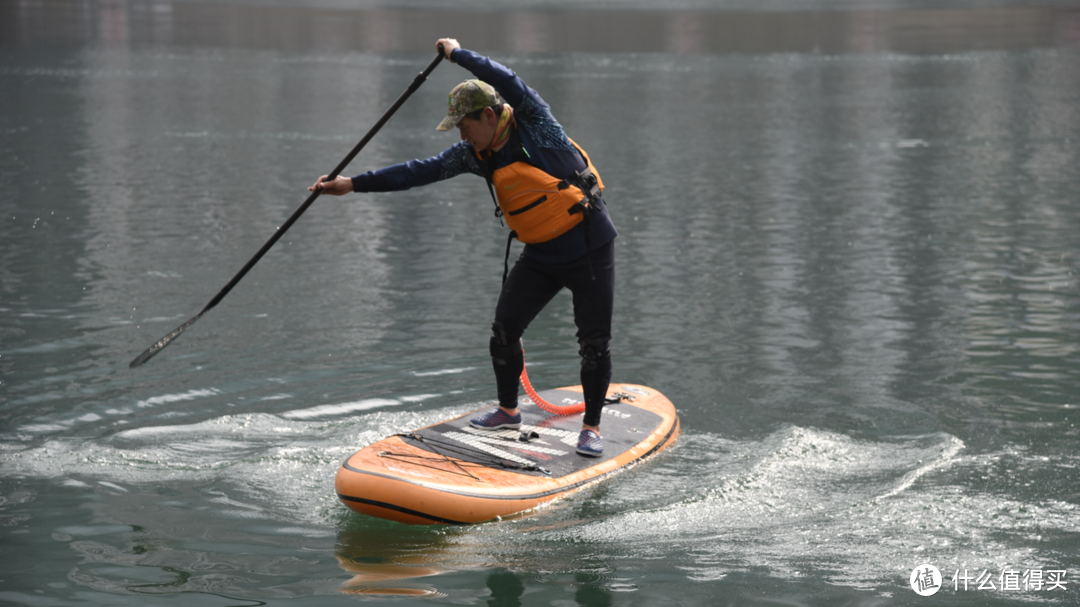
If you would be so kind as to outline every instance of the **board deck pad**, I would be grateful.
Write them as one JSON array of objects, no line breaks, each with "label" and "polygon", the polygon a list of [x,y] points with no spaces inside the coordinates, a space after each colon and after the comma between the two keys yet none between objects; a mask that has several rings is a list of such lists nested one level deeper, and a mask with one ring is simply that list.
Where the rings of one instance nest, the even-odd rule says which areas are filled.
[{"label": "board deck pad", "polygon": [[[468,421],[486,411],[475,411],[460,417],[415,431],[422,440],[401,437],[409,444],[433,453],[447,453],[446,445],[453,448],[453,457],[476,464],[492,466],[492,457],[529,467],[507,471],[531,476],[562,477],[614,458],[635,446],[662,424],[663,418],[655,413],[636,407],[630,402],[606,404],[602,412],[601,431],[604,453],[599,457],[582,456],[576,452],[583,413],[561,416],[552,415],[537,406],[525,397],[519,407],[523,425],[518,429],[483,430],[471,427]],[[582,393],[568,390],[547,390],[538,393],[545,400],[556,405],[573,404],[581,401]],[[524,442],[519,439],[523,433],[534,432],[540,436]]]}]

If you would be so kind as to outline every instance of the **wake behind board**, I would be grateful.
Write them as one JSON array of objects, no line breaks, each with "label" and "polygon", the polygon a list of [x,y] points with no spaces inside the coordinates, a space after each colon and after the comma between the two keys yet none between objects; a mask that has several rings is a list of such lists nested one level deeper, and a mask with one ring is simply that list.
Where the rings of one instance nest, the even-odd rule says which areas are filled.
[{"label": "wake behind board", "polygon": [[[464,524],[481,522],[519,513],[564,496],[636,462],[642,461],[671,445],[678,435],[679,423],[673,404],[655,389],[631,384],[612,384],[608,399],[619,397],[618,403],[604,405],[601,427],[604,449],[602,457],[586,457],[576,453],[582,413],[555,417],[522,398],[522,428],[515,430],[483,430],[471,428],[468,421],[491,406],[408,433],[388,437],[356,452],[343,463],[336,476],[336,490],[343,503],[356,512],[411,524]],[[583,396],[580,385],[538,393],[550,403],[579,402]]]}]

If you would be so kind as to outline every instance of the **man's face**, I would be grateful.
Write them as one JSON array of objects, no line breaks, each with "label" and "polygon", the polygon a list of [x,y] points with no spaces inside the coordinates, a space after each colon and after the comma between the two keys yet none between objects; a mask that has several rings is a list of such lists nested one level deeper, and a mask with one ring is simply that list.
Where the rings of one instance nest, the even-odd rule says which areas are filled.
[{"label": "man's face", "polygon": [[473,120],[467,117],[462,118],[457,125],[462,140],[473,145],[475,150],[480,151],[486,150],[493,140],[498,122],[493,110],[485,108],[480,120]]}]

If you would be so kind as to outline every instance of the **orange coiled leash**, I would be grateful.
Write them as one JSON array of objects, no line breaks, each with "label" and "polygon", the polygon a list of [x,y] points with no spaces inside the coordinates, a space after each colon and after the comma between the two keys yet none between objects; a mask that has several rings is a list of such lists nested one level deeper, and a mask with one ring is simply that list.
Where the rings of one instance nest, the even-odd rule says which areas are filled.
[{"label": "orange coiled leash", "polygon": [[[523,359],[523,369],[520,377],[520,381],[523,386],[528,397],[538,406],[542,409],[555,415],[568,415],[582,412],[586,409],[584,401],[568,405],[556,405],[548,402],[541,397],[534,389],[527,375]],[[522,355],[524,360],[524,349],[522,343]]]}]

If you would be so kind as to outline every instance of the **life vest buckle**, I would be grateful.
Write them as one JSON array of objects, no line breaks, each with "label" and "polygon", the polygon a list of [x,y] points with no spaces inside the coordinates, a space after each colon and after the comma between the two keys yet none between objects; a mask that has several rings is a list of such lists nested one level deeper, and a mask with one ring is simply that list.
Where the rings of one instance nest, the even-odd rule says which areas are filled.
[{"label": "life vest buckle", "polygon": [[[579,188],[585,196],[584,202],[588,204],[594,204],[601,198],[601,190],[599,180],[588,165],[585,169],[576,172],[570,177],[562,182],[569,185],[573,185]],[[559,189],[563,189],[561,183]]]}]

